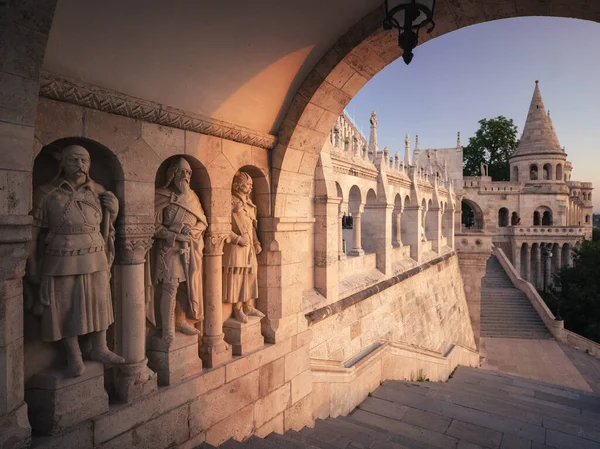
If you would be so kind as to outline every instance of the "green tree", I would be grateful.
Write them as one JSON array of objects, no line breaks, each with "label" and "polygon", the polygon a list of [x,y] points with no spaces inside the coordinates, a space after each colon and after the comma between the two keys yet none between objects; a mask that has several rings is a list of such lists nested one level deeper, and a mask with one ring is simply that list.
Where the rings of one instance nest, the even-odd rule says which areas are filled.
[{"label": "green tree", "polygon": [[560,315],[564,320],[566,328],[595,341],[600,343],[600,277],[598,273],[600,269],[600,241],[585,240],[580,248],[574,251],[573,267],[563,268],[554,279],[555,286],[550,294],[544,295],[547,304],[555,314],[560,308]]},{"label": "green tree", "polygon": [[479,121],[480,127],[476,132],[474,137],[470,137],[468,145],[464,147],[463,154],[463,176],[479,176],[481,173],[481,164],[482,162],[488,165],[488,173],[495,181],[506,181],[510,180],[510,173],[509,158],[517,148],[518,142],[517,134],[518,130],[512,119],[508,119],[503,116],[499,116],[491,119],[483,119]]}]

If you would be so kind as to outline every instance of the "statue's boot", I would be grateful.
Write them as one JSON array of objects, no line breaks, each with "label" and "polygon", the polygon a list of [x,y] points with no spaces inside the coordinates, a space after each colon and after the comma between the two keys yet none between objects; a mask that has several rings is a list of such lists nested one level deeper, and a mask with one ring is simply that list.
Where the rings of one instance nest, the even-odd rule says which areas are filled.
[{"label": "statue's boot", "polygon": [[248,319],[247,315],[243,312],[242,308],[242,304],[243,303],[239,302],[234,304],[233,309],[233,315],[234,319],[238,321],[243,323],[247,323]]},{"label": "statue's boot", "polygon": [[177,289],[178,285],[169,283],[163,283],[160,302],[161,321],[162,329],[162,337],[163,341],[167,346],[171,344],[174,338],[175,328],[174,319]]},{"label": "statue's boot", "polygon": [[91,333],[92,349],[90,353],[90,359],[100,362],[106,365],[115,365],[125,363],[125,359],[122,357],[109,350],[106,343],[106,331],[100,331]]},{"label": "statue's boot", "polygon": [[186,335],[199,335],[200,331],[195,327],[187,322],[185,314],[180,304],[176,302],[175,313],[175,330]]},{"label": "statue's boot", "polygon": [[246,315],[251,316],[255,316],[261,318],[265,317],[265,315],[264,314],[249,303],[244,303],[246,307],[246,312],[245,310]]},{"label": "statue's boot", "polygon": [[73,377],[77,377],[82,375],[85,370],[85,366],[83,361],[81,352],[78,341],[78,337],[65,337],[63,341],[66,351],[68,370],[69,376]]}]

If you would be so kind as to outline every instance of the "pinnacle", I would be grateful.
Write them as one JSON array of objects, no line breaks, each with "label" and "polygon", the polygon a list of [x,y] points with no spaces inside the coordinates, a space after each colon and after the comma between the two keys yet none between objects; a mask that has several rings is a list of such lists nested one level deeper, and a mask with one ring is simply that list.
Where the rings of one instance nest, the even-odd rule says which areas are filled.
[{"label": "pinnacle", "polygon": [[554,153],[564,154],[552,124],[550,117],[545,108],[539,87],[539,83],[537,80],[535,87],[521,139],[513,157],[527,154]]}]

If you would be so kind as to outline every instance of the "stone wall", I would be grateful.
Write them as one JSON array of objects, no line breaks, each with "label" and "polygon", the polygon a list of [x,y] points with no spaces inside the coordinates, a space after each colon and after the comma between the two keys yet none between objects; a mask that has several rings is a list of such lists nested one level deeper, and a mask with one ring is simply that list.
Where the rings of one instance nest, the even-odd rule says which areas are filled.
[{"label": "stone wall", "polygon": [[462,279],[458,264],[458,258],[453,252],[415,268],[419,272],[378,293],[372,295],[312,325],[313,336],[310,346],[310,359],[323,359],[343,362],[349,359],[379,340],[415,345],[432,351],[443,352],[452,344],[461,344],[469,348],[475,348]]}]

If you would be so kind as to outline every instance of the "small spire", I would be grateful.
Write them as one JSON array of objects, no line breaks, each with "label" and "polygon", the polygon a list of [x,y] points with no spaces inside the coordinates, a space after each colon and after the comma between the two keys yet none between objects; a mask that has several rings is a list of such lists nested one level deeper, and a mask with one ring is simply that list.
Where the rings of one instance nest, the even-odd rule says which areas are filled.
[{"label": "small spire", "polygon": [[404,161],[406,166],[410,166],[411,165],[410,148],[410,139],[408,134],[406,134],[405,139],[405,152]]}]

